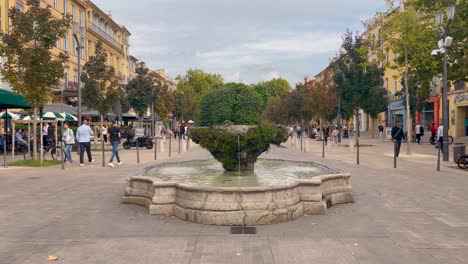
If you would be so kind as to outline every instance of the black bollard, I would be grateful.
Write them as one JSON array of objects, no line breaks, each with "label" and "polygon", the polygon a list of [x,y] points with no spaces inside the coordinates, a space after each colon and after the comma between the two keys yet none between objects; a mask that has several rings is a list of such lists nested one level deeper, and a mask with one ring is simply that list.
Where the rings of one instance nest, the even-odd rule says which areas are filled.
[{"label": "black bollard", "polygon": [[140,161],[139,150],[138,137],[136,137],[136,143],[137,157],[137,162],[139,165]]},{"label": "black bollard", "polygon": [[395,139],[394,144],[394,168],[397,168],[397,159],[396,155],[397,149],[397,142]]},{"label": "black bollard", "polygon": [[172,136],[169,136],[169,157],[171,157],[172,142]]}]

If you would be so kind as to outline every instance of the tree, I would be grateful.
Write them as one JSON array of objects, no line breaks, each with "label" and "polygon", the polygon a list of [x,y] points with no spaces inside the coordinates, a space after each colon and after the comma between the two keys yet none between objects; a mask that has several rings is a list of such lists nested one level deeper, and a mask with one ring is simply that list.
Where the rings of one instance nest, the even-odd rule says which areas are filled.
[{"label": "tree", "polygon": [[[52,16],[51,11],[49,7],[44,8],[40,6],[41,0],[27,0],[25,8],[26,12],[22,12],[16,8],[9,9],[9,18],[11,22],[10,31],[0,34],[0,54],[8,59],[1,69],[2,76],[12,87],[15,92],[23,94],[28,102],[34,106],[34,114],[36,115],[38,111],[38,107],[45,104],[51,96],[51,87],[58,85],[64,74],[64,68],[63,64],[68,60],[68,55],[63,52],[59,52],[58,56],[53,56],[51,50],[59,39],[64,37],[70,26],[71,19],[69,15],[64,16],[59,19]],[[36,137],[33,137],[33,147],[34,159],[37,158],[37,149]],[[36,131],[36,123],[33,123],[33,130]]]},{"label": "tree", "polygon": [[262,96],[264,103],[265,107],[269,102],[271,100],[276,100],[281,98],[285,96],[290,92],[291,88],[289,84],[285,79],[280,78],[276,78],[269,81],[260,82],[255,85],[254,84],[254,89]]},{"label": "tree", "polygon": [[126,90],[127,100],[129,104],[138,115],[141,119],[144,115],[150,106],[151,102],[154,102],[154,97],[151,91],[153,90],[153,81],[152,76],[148,75],[149,70],[145,67],[140,65],[136,69],[137,76],[129,82],[125,89]]},{"label": "tree", "polygon": [[[97,110],[101,118],[101,125],[104,121],[104,120],[111,108],[119,99],[119,82],[115,74],[115,70],[113,67],[106,64],[107,58],[107,54],[103,48],[101,41],[95,44],[95,51],[94,55],[90,56],[83,68],[82,80],[84,85],[83,92],[83,104]],[[104,140],[101,140],[102,158],[102,166],[105,167],[104,150]],[[102,134],[102,125],[101,127],[101,136]]]},{"label": "tree", "polygon": [[218,88],[211,90],[204,95],[200,101],[199,112],[197,116],[198,123],[205,126],[220,125],[227,123],[238,125],[253,125],[259,123],[261,114],[263,110],[263,104],[261,96],[251,87],[240,83],[227,83]]},{"label": "tree", "polygon": [[[378,15],[376,21],[384,26],[383,35],[383,40],[387,45],[387,49],[391,49],[394,53],[399,55],[393,63],[388,63],[384,66],[398,70],[402,79],[403,88],[401,93],[404,95],[406,111],[407,149],[407,154],[411,155],[411,149],[410,140],[412,136],[413,127],[412,122],[412,114],[415,110],[412,106],[412,98],[424,101],[428,99],[429,93],[432,86],[432,80],[440,68],[440,61],[434,60],[431,56],[431,52],[434,48],[437,39],[438,31],[434,24],[433,17],[423,12],[418,12],[416,0],[408,0],[396,10],[394,0],[385,0],[389,8],[388,15]],[[413,105],[417,105],[416,101]]]},{"label": "tree", "polygon": [[176,118],[177,117],[183,119],[195,119],[195,115],[198,108],[198,103],[195,98],[194,94],[192,92],[176,91],[174,93],[174,103],[173,112]]},{"label": "tree", "polygon": [[174,92],[170,90],[169,86],[164,82],[164,78],[156,73],[149,75],[152,79],[153,83],[152,91],[153,89],[153,97],[152,97],[154,105],[154,111],[161,119],[165,118],[168,114],[174,107],[175,100],[174,99]]},{"label": "tree", "polygon": [[[176,77],[177,85],[177,90],[180,94],[176,96],[175,104],[176,110],[179,110],[183,115],[180,116],[176,115],[176,117],[182,118],[188,118],[188,115],[194,116],[192,115],[197,112],[198,108],[198,104],[202,96],[213,87],[218,86],[223,84],[223,80],[220,74],[215,74],[207,73],[201,70],[195,69],[189,69],[184,76],[180,75]],[[187,103],[191,105],[182,105],[179,103]],[[188,110],[193,110],[195,111],[185,111]]]},{"label": "tree", "polygon": [[357,123],[357,133],[356,141],[358,149],[357,162],[359,165],[359,117],[359,110],[362,109],[366,112],[372,110],[374,100],[380,103],[380,99],[373,98],[373,100],[369,100],[370,96],[374,96],[387,94],[383,87],[383,69],[379,67],[374,63],[369,63],[367,58],[368,50],[368,43],[360,36],[349,31],[344,35],[342,47],[345,53],[334,64],[334,82],[338,88],[337,92],[341,106],[349,112],[354,113]]},{"label": "tree", "polygon": [[[468,50],[467,31],[466,32],[468,17],[468,0],[414,0],[415,8],[421,13],[426,14],[428,18],[434,18],[436,12],[445,12],[446,7],[451,4],[455,4],[455,15],[449,29],[449,34],[453,39],[452,45],[447,55],[448,62],[450,69],[448,72],[448,79],[452,84],[459,81],[464,82],[468,82],[468,76],[466,70],[468,66],[467,65],[468,60],[466,52]],[[431,43],[434,49],[437,48],[436,41],[439,39],[435,38]],[[429,23],[428,27],[432,28],[435,24],[434,20],[432,19]],[[442,65],[437,68],[439,74],[442,75]]]}]

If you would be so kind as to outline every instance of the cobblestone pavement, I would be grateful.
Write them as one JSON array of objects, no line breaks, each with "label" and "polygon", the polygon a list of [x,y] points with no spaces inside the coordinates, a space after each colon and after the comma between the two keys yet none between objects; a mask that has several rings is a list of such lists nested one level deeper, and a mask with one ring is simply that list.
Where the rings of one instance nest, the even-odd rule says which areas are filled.
[{"label": "cobblestone pavement", "polygon": [[[136,164],[135,150],[122,151],[122,160],[126,163],[117,168],[101,167],[99,153],[95,152],[96,164],[80,167],[75,164],[62,171],[59,166],[41,169],[13,168],[0,169],[0,263],[47,263],[48,254],[58,256],[56,263],[253,263],[376,263],[468,263],[468,173],[454,168],[454,163],[443,163],[441,173],[435,170],[436,150],[428,144],[412,145],[415,155],[400,157],[397,170],[393,168],[392,145],[365,138],[362,143],[374,145],[360,149],[361,164],[356,166],[355,149],[329,144],[325,149],[325,159],[321,159],[321,142],[309,139],[307,145],[309,152],[305,153],[290,144],[272,148],[264,157],[319,162],[331,167],[351,172],[355,203],[331,207],[326,215],[302,217],[296,221],[268,226],[258,226],[256,235],[230,235],[228,227],[202,225],[184,222],[173,217],[149,216],[145,207],[120,203],[128,176],[136,174],[145,167],[155,163],[152,150],[142,150],[140,165]],[[200,148],[195,147],[179,156],[175,152],[171,159],[184,160],[208,158],[209,154]],[[159,154],[157,163],[169,159],[167,152]]]}]

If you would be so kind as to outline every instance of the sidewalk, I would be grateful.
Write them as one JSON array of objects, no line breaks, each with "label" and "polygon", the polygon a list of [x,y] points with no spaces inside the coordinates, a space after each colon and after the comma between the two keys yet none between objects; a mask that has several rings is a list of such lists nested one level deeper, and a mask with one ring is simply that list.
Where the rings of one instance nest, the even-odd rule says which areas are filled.
[{"label": "sidewalk", "polygon": [[[256,235],[230,235],[230,227],[201,225],[182,221],[173,217],[150,216],[144,207],[120,203],[126,184],[126,178],[142,171],[145,167],[169,160],[168,154],[154,162],[152,150],[142,150],[142,164],[136,164],[135,150],[122,151],[123,166],[113,168],[101,168],[98,159],[94,165],[68,167],[64,173],[59,166],[48,168],[16,168],[0,169],[0,263],[28,264],[47,263],[47,255],[56,255],[60,259],[54,263],[78,264],[87,263],[152,263],[257,264],[269,263],[288,264],[294,263],[367,264],[394,263],[427,264],[468,263],[468,173],[444,164],[441,172],[435,171],[434,155],[429,155],[433,148],[428,145],[414,146],[414,157],[400,157],[397,170],[393,168],[392,145],[387,143],[361,148],[361,165],[356,165],[354,152],[348,147],[327,145],[325,158],[321,157],[321,142],[308,139],[310,152],[301,152],[292,146],[273,147],[261,157],[318,162],[327,166],[351,173],[355,203],[335,206],[329,209],[327,215],[306,216],[295,221],[268,226],[258,226]],[[181,161],[209,158],[211,154],[199,147],[194,147],[190,151],[170,158]]]}]

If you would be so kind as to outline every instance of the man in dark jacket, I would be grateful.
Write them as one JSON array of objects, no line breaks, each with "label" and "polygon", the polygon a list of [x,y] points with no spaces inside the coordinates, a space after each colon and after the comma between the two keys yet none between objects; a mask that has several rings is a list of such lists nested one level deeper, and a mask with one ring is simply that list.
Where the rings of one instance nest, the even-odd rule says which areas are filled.
[{"label": "man in dark jacket", "polygon": [[395,153],[396,157],[398,157],[400,152],[401,145],[401,141],[405,138],[405,134],[402,127],[401,128],[401,123],[400,121],[396,121],[396,123],[391,132],[392,140],[395,144]]}]

